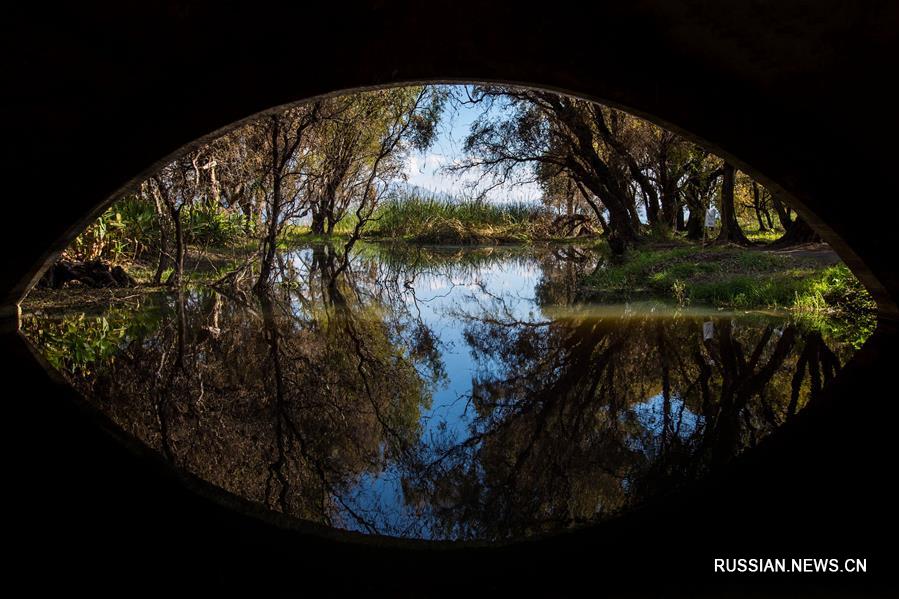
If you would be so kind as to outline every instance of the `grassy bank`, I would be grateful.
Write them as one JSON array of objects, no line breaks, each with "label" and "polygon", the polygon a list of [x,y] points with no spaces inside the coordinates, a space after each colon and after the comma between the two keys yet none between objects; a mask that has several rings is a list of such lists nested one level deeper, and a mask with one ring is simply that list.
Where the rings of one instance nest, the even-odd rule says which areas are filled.
[{"label": "grassy bank", "polygon": [[674,300],[683,305],[701,304],[734,309],[784,309],[811,316],[873,317],[874,303],[854,275],[827,250],[793,253],[729,247],[690,246],[648,247],[628,252],[621,261],[609,261],[583,280],[585,292],[591,299],[601,301],[631,300],[652,297]]},{"label": "grassy bank", "polygon": [[[374,240],[395,240],[421,244],[462,245],[524,243],[537,240],[548,240],[559,239],[552,231],[552,215],[540,206],[526,203],[506,203],[500,204],[481,201],[456,201],[412,196],[385,202],[377,210],[364,229],[362,237]],[[355,215],[349,214],[335,225],[333,237],[344,237],[352,232],[356,222]],[[293,227],[290,231],[290,239],[303,240],[318,239],[305,227]]]}]

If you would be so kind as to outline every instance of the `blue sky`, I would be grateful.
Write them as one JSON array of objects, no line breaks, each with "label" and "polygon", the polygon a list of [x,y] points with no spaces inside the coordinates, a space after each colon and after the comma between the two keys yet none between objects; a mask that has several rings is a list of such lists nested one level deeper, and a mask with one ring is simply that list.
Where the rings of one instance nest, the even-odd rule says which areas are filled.
[{"label": "blue sky", "polygon": [[[471,124],[478,118],[481,108],[469,106],[448,106],[438,127],[438,135],[434,144],[425,152],[411,152],[408,158],[405,171],[409,183],[435,192],[447,193],[456,197],[464,197],[472,194],[465,187],[466,183],[476,180],[477,173],[469,173],[464,176],[442,174],[440,168],[464,157],[463,146]],[[542,194],[538,184],[527,185],[508,185],[492,189],[487,196],[488,200],[499,202],[510,201],[538,201]]]}]

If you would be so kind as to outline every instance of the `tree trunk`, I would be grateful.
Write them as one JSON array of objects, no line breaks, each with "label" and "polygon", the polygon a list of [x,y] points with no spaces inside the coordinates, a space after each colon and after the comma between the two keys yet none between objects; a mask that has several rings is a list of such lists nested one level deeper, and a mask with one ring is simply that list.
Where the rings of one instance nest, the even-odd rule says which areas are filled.
[{"label": "tree trunk", "polygon": [[272,167],[272,199],[268,217],[266,237],[263,242],[262,255],[260,274],[255,286],[257,293],[265,290],[270,282],[276,251],[277,237],[281,215],[282,189],[282,178],[279,145],[279,139],[280,123],[277,117],[272,117],[271,147]]},{"label": "tree trunk", "polygon": [[626,249],[637,244],[640,238],[639,232],[636,226],[633,213],[635,208],[632,203],[628,204],[627,200],[613,193],[597,179],[592,179],[584,183],[602,202],[608,212],[608,241],[613,254],[619,255],[624,253]]},{"label": "tree trunk", "polygon": [[160,285],[162,281],[162,275],[167,268],[170,262],[169,247],[169,224],[166,222],[167,218],[164,207],[158,195],[153,194],[156,214],[160,229],[159,250],[157,268],[153,278],[153,285]]},{"label": "tree trunk", "polygon": [[647,222],[651,227],[655,227],[659,222],[659,206],[655,198],[644,194],[644,205],[646,209]]},{"label": "tree trunk", "polygon": [[741,245],[751,244],[742,231],[737,220],[734,202],[734,191],[736,170],[731,164],[724,164],[720,198],[721,228],[715,243],[733,243]]},{"label": "tree trunk", "polygon": [[805,220],[797,216],[792,225],[781,237],[772,243],[770,247],[785,247],[807,243],[816,243],[822,241],[821,237],[817,234]]},{"label": "tree trunk", "polygon": [[667,152],[660,161],[659,168],[660,184],[661,192],[660,197],[662,209],[663,226],[677,230],[678,192],[676,184],[668,172],[667,163]]},{"label": "tree trunk", "polygon": [[706,208],[703,199],[702,187],[703,187],[699,164],[694,157],[687,165],[688,178],[684,186],[684,203],[689,210],[689,215],[685,226],[680,228],[685,229],[689,240],[696,241],[703,239],[704,231],[704,224]]},{"label": "tree trunk", "polygon": [[772,219],[770,212],[767,207],[763,207],[762,211],[764,215],[767,222],[768,229],[774,229],[774,227]]},{"label": "tree trunk", "polygon": [[[184,205],[183,200],[180,205],[176,206],[176,202],[171,189],[166,187],[161,178],[154,178],[155,188],[154,194],[157,202],[164,206],[172,223],[175,241],[176,253],[174,260],[174,269],[166,281],[167,285],[177,287],[181,285],[183,272],[184,256],[186,250],[183,229],[180,217],[181,211]],[[164,269],[161,258],[157,270],[160,278]]]},{"label": "tree trunk", "polygon": [[269,216],[269,220],[267,228],[266,236],[263,242],[263,251],[260,269],[260,274],[255,287],[258,292],[265,289],[271,280],[277,245],[278,221],[280,217],[280,177],[276,177],[273,189],[273,196],[277,198],[273,203]]},{"label": "tree trunk", "polygon": [[791,218],[789,209],[780,202],[777,198],[772,196],[772,204],[774,207],[782,227],[785,231],[789,231],[793,224],[793,220]]},{"label": "tree trunk", "polygon": [[666,228],[676,229],[677,225],[677,213],[676,191],[663,189],[662,196],[662,223]]},{"label": "tree trunk", "polygon": [[312,208],[311,233],[318,235],[323,235],[325,231],[325,224],[324,226],[325,219],[323,210],[317,205]]},{"label": "tree trunk", "polygon": [[614,210],[609,207],[609,217],[608,221],[609,231],[608,241],[613,254],[619,255],[624,253],[626,249],[637,244],[639,240],[639,235],[632,223],[629,212],[625,209]]},{"label": "tree trunk", "polygon": [[767,231],[767,227],[762,218],[762,210],[760,192],[758,184],[754,181],[752,183],[753,206],[756,215],[759,228],[761,232]]},{"label": "tree trunk", "polygon": [[757,220],[758,228],[760,232],[764,232],[768,230],[762,218],[761,210],[757,206],[755,209],[755,213]]},{"label": "tree trunk", "polygon": [[690,213],[686,225],[686,233],[687,239],[694,241],[700,241],[703,237],[704,221],[702,205],[699,205],[694,207],[690,207]]},{"label": "tree trunk", "polygon": [[602,228],[602,236],[608,236],[610,230],[607,222],[600,208],[590,196],[590,194],[580,181],[574,181],[581,195],[590,207],[594,213],[594,215],[599,222]]},{"label": "tree trunk", "polygon": [[639,231],[639,227],[641,222],[634,195],[626,195],[624,198],[625,206],[628,216],[628,225],[632,232],[634,241],[638,240],[640,236]]},{"label": "tree trunk", "polygon": [[184,258],[186,251],[184,239],[183,228],[180,216],[183,205],[176,208],[169,206],[169,212],[174,224],[174,233],[176,249],[176,253],[174,263],[174,270],[167,279],[166,284],[172,286],[179,287],[182,283],[184,267]]}]

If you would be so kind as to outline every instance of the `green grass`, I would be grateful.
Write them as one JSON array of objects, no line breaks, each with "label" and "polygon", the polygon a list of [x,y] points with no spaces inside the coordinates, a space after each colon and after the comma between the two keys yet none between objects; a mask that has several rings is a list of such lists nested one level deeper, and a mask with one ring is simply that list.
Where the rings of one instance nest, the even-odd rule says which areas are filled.
[{"label": "green grass", "polygon": [[547,213],[539,207],[531,204],[517,203],[498,204],[480,201],[454,202],[430,198],[406,197],[385,203],[378,210],[367,234],[374,238],[389,238],[421,243],[444,244],[467,244],[525,242],[548,237],[548,222]]},{"label": "green grass", "polygon": [[666,295],[676,282],[689,283],[691,299],[700,287],[706,286],[711,292],[713,284],[735,280],[743,276],[774,272],[786,268],[787,258],[761,252],[740,250],[729,248],[704,248],[687,244],[686,246],[630,250],[620,262],[608,264],[591,275],[586,282],[590,287],[605,292],[625,295],[647,293]]},{"label": "green grass", "polygon": [[746,237],[751,241],[757,243],[770,243],[775,241],[781,237],[785,232],[781,229],[769,229],[765,231],[760,231],[756,223],[751,225],[744,225],[741,227]]},{"label": "green grass", "polygon": [[829,267],[809,278],[802,292],[797,294],[794,300],[793,308],[818,329],[827,329],[829,333],[857,348],[871,335],[876,327],[876,305],[874,301],[858,280],[844,264]]},{"label": "green grass", "polygon": [[806,314],[873,313],[874,305],[869,295],[845,265],[824,266],[813,258],[800,258],[761,251],[729,247],[709,248],[688,246],[671,248],[651,248],[632,250],[618,263],[608,263],[586,278],[582,284],[596,297],[636,298],[649,296],[671,299],[683,304],[692,303],[732,309],[784,309]]}]

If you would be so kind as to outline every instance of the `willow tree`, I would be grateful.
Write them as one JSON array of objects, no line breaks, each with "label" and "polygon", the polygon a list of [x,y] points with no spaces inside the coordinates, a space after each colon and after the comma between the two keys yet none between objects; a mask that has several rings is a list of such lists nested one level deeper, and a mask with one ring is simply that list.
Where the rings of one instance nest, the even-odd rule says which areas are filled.
[{"label": "willow tree", "polygon": [[563,176],[571,178],[599,202],[590,204],[597,218],[607,221],[609,242],[617,252],[637,243],[640,238],[640,223],[631,184],[634,171],[624,155],[611,146],[609,139],[615,138],[613,128],[606,122],[602,107],[590,102],[545,91],[491,86],[477,86],[465,102],[484,105],[484,111],[473,124],[464,146],[467,158],[449,167],[447,171],[457,173],[467,171],[479,173],[479,181],[489,181],[486,191],[504,184],[538,181],[540,177]]}]

